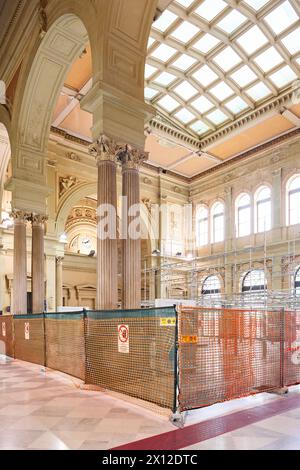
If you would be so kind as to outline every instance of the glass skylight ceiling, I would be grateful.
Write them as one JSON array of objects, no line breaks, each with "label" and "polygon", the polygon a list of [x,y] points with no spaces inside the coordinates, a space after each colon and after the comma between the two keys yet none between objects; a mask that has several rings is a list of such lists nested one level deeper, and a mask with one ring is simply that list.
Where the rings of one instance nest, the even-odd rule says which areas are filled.
[{"label": "glass skylight ceiling", "polygon": [[192,135],[203,137],[218,128],[226,125],[290,89],[295,81],[300,78],[300,2],[296,0],[242,0],[235,2],[228,0],[174,0],[154,23],[148,43],[148,57],[145,72],[145,99],[165,115]]}]

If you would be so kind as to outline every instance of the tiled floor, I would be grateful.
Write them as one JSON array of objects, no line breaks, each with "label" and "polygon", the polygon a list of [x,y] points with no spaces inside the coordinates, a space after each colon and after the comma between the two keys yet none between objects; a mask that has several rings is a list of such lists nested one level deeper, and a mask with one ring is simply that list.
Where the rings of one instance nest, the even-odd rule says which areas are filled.
[{"label": "tiled floor", "polygon": [[[7,361],[0,357],[0,449],[68,449],[91,450],[110,449],[126,445],[127,449],[136,445],[141,447],[139,441],[144,440],[141,448],[148,449],[155,441],[167,446],[161,448],[184,448],[192,450],[231,449],[300,449],[300,387],[293,387],[287,398],[268,394],[262,394],[217,405],[188,413],[184,430],[177,431],[165,417],[106,393],[95,391],[81,390],[76,381],[54,372],[42,372],[41,367],[17,361]],[[208,438],[204,432],[209,424],[216,437]],[[235,422],[235,416],[240,418],[230,432],[225,432],[229,423]],[[252,419],[252,424],[242,425],[246,422]],[[187,442],[183,447],[182,442]]]}]

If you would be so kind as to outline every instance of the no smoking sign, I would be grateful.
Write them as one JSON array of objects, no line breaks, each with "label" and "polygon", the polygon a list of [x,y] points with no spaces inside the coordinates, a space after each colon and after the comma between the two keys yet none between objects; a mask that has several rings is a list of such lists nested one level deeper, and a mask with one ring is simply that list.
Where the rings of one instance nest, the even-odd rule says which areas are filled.
[{"label": "no smoking sign", "polygon": [[123,325],[118,325],[118,351],[121,353],[129,353],[129,326],[127,325],[121,324]]}]

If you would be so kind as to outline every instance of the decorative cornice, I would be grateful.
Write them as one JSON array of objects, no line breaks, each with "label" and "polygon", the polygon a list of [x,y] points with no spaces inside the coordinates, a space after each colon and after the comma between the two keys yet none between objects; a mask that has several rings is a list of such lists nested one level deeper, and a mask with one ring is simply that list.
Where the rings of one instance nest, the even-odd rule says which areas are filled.
[{"label": "decorative cornice", "polygon": [[133,147],[129,145],[124,145],[126,146],[121,149],[120,149],[117,155],[118,161],[122,164],[122,168],[126,170],[127,169],[139,169],[140,165],[144,162],[148,160],[149,156],[149,153],[143,150],[136,147]]},{"label": "decorative cornice", "polygon": [[96,142],[89,146],[89,154],[95,158],[97,165],[105,161],[117,162],[117,156],[119,149],[120,151],[120,146],[116,142],[104,135],[103,135],[98,138]]}]

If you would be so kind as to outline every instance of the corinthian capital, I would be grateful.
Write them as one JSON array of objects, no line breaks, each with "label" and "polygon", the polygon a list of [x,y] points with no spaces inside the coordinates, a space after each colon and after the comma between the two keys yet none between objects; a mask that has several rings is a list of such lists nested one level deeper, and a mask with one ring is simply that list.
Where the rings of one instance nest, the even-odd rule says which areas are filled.
[{"label": "corinthian capital", "polygon": [[103,161],[109,161],[116,162],[116,156],[118,151],[120,147],[115,142],[104,135],[101,135],[89,148],[89,154],[95,157],[97,164]]},{"label": "corinthian capital", "polygon": [[14,220],[16,222],[24,223],[31,219],[31,213],[21,210],[14,209],[11,213],[10,215]]},{"label": "corinthian capital", "polygon": [[147,161],[149,157],[149,153],[139,148],[130,146],[131,145],[126,145],[126,146],[120,149],[118,153],[118,161],[123,164],[123,168],[136,169],[138,169],[141,164],[145,161]]},{"label": "corinthian capital", "polygon": [[31,219],[32,224],[35,225],[43,225],[47,222],[48,218],[46,215],[36,214],[32,214]]}]

